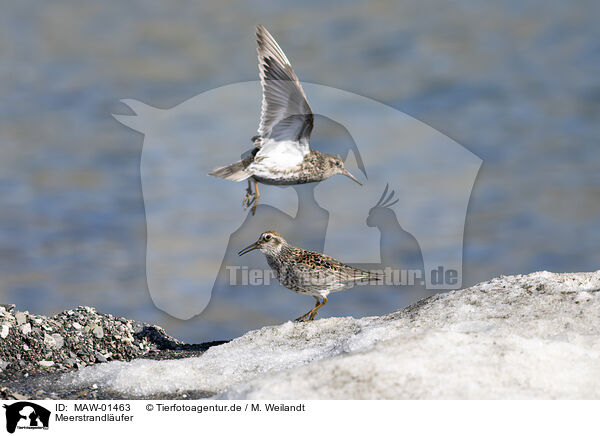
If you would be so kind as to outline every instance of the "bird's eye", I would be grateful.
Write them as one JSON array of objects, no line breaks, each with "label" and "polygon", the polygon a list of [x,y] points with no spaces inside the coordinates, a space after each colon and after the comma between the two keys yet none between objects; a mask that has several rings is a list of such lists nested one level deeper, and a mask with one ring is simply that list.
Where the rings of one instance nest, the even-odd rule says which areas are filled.
[{"label": "bird's eye", "polygon": [[270,240],[272,236],[269,234],[266,235],[262,238],[266,241],[269,241]]},{"label": "bird's eye", "polygon": [[335,164],[336,166],[340,167],[341,165],[341,161],[336,161]]}]

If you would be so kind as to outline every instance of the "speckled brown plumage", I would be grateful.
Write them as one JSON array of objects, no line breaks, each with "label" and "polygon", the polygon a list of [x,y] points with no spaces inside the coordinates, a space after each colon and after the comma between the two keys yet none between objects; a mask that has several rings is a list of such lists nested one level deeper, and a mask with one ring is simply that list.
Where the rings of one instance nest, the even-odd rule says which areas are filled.
[{"label": "speckled brown plumage", "polygon": [[263,233],[257,241],[239,252],[242,255],[257,248],[265,254],[268,263],[277,279],[282,285],[295,292],[301,294],[313,296],[317,301],[316,307],[296,320],[299,321],[309,317],[309,321],[314,319],[319,308],[327,302],[327,297],[330,293],[344,290],[352,287],[357,283],[363,283],[382,279],[378,275],[349,266],[333,258],[320,253],[299,248],[288,244],[280,234],[274,231],[268,231]]}]

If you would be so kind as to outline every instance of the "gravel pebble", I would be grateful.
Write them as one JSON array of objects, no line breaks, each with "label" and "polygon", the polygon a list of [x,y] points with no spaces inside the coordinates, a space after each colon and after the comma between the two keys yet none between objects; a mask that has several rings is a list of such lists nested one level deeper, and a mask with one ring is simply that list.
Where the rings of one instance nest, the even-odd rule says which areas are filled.
[{"label": "gravel pebble", "polygon": [[62,336],[60,334],[56,333],[51,335],[55,342],[56,349],[57,348],[61,348],[64,344],[64,340]]},{"label": "gravel pebble", "polygon": [[15,314],[15,318],[18,326],[19,325],[24,324],[26,321],[26,314],[23,312],[18,312]]},{"label": "gravel pebble", "polygon": [[92,332],[95,337],[99,339],[103,338],[104,334],[103,330],[101,326],[96,326],[92,331]]}]

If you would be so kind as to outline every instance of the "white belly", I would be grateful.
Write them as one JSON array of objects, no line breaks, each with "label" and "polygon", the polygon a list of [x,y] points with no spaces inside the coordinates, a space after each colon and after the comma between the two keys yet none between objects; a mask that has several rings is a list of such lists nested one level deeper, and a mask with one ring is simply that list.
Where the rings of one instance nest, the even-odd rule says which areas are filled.
[{"label": "white belly", "polygon": [[246,170],[258,178],[268,179],[292,177],[292,175],[298,172],[304,160],[304,155],[300,150],[297,143],[292,141],[283,141],[279,142],[266,142],[256,155],[253,163],[248,166]]}]

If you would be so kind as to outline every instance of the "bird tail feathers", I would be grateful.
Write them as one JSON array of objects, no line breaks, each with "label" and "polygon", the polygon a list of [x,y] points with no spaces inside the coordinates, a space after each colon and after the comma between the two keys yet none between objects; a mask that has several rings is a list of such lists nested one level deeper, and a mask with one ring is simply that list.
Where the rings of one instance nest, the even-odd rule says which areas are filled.
[{"label": "bird tail feathers", "polygon": [[369,284],[375,284],[379,281],[383,281],[385,278],[383,271],[361,271],[361,273],[357,274],[353,281],[354,283]]},{"label": "bird tail feathers", "polygon": [[216,168],[208,174],[210,175],[232,181],[236,181],[236,182],[245,180],[252,175],[245,171],[246,166],[242,160],[237,162],[229,165]]}]

